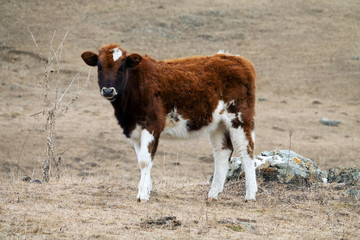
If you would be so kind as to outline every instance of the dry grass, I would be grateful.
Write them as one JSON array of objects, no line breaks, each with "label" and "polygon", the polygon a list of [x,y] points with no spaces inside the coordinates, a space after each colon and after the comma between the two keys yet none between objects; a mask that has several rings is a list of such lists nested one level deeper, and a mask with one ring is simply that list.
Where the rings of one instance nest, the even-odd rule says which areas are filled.
[{"label": "dry grass", "polygon": [[[94,177],[86,179],[63,177],[61,182],[50,181],[46,184],[28,183],[3,179],[0,189],[1,206],[0,211],[0,237],[8,239],[14,238],[79,239],[154,239],[261,239],[265,237],[271,239],[356,239],[360,233],[359,203],[356,199],[345,197],[342,188],[336,185],[314,185],[310,188],[272,183],[261,183],[257,202],[243,203],[244,187],[242,182],[227,182],[225,192],[218,201],[209,203],[205,200],[209,185],[200,182],[188,184],[176,182],[172,179],[156,184],[152,193],[150,202],[140,203],[135,200],[136,188],[133,183],[119,178]],[[177,224],[174,225],[173,220],[163,220],[171,216],[176,217]]]}]

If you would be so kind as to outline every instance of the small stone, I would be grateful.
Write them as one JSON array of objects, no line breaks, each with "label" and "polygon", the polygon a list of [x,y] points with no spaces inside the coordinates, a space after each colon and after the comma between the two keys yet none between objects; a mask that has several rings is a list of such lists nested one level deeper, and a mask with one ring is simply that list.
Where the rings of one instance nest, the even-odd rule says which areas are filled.
[{"label": "small stone", "polygon": [[259,96],[258,101],[266,101],[266,98],[260,97]]},{"label": "small stone", "polygon": [[330,120],[326,118],[322,118],[320,121],[323,125],[330,126],[338,126],[340,123],[340,121],[334,120]]},{"label": "small stone", "polygon": [[240,222],[240,224],[244,226],[249,230],[254,231],[255,229],[255,227],[249,223],[245,222]]},{"label": "small stone", "polygon": [[33,183],[42,184],[42,181],[38,179],[35,179],[30,182]]},{"label": "small stone", "polygon": [[321,104],[321,102],[317,100],[315,100],[311,103],[315,105]]},{"label": "small stone", "polygon": [[358,181],[360,180],[360,168],[355,167],[351,168],[341,168],[337,167],[335,168],[330,168],[328,172],[328,182],[334,182],[346,184],[353,184]]},{"label": "small stone", "polygon": [[17,85],[12,85],[10,88],[11,91],[18,90],[19,90],[19,86]]},{"label": "small stone", "polygon": [[344,193],[346,196],[354,198],[360,198],[360,191],[356,189],[348,188],[350,189],[347,189]]},{"label": "small stone", "polygon": [[360,60],[360,55],[358,55],[353,58],[356,60]]}]

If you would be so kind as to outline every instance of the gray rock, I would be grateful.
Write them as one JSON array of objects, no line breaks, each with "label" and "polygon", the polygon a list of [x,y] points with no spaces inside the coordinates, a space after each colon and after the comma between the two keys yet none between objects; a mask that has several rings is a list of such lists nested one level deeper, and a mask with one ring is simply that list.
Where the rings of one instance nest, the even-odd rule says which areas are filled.
[{"label": "gray rock", "polygon": [[326,118],[322,118],[320,121],[323,125],[330,126],[338,126],[340,123],[340,121],[334,120],[330,120]]},{"label": "gray rock", "polygon": [[14,86],[13,84],[10,88],[11,91],[15,91],[20,89],[19,85],[14,84]]},{"label": "gray rock", "polygon": [[42,181],[38,179],[34,179],[30,182],[33,183],[42,184]]},{"label": "gray rock", "polygon": [[[327,182],[327,173],[318,168],[313,161],[298,154],[292,151],[286,150],[281,150],[277,152],[273,151],[267,151],[256,157],[255,162],[257,177],[261,177],[266,181],[277,181],[281,183],[308,184],[314,182]],[[241,162],[239,158],[232,158],[227,178],[228,180],[241,178],[244,176],[244,172],[241,166]]]},{"label": "gray rock", "polygon": [[351,168],[341,168],[338,167],[334,168],[330,168],[328,172],[328,182],[334,182],[348,184],[353,184],[358,181],[359,181],[360,177],[360,168],[355,167]]},{"label": "gray rock", "polygon": [[240,222],[240,224],[244,226],[249,230],[254,231],[255,229],[255,227],[249,223],[245,222]]},{"label": "gray rock", "polygon": [[358,199],[360,198],[360,191],[358,189],[352,188],[347,189],[344,193],[345,195],[346,196]]}]

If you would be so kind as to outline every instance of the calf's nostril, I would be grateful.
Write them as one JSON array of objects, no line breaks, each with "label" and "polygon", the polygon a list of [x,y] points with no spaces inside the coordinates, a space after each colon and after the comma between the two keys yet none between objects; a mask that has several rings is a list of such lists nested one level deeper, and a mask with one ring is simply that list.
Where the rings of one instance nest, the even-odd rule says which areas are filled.
[{"label": "calf's nostril", "polygon": [[105,88],[103,89],[104,93],[106,93],[107,94],[115,92],[114,91],[114,89],[112,88]]},{"label": "calf's nostril", "polygon": [[114,88],[103,88],[103,91],[104,95],[108,95],[113,94],[114,90]]}]

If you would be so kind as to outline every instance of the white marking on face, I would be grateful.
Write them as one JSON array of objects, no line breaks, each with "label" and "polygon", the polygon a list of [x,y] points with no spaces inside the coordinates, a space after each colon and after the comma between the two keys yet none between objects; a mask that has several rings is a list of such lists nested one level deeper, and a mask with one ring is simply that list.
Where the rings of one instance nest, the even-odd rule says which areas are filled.
[{"label": "white marking on face", "polygon": [[113,58],[114,62],[118,60],[122,55],[122,51],[118,48],[114,48],[113,51]]}]

